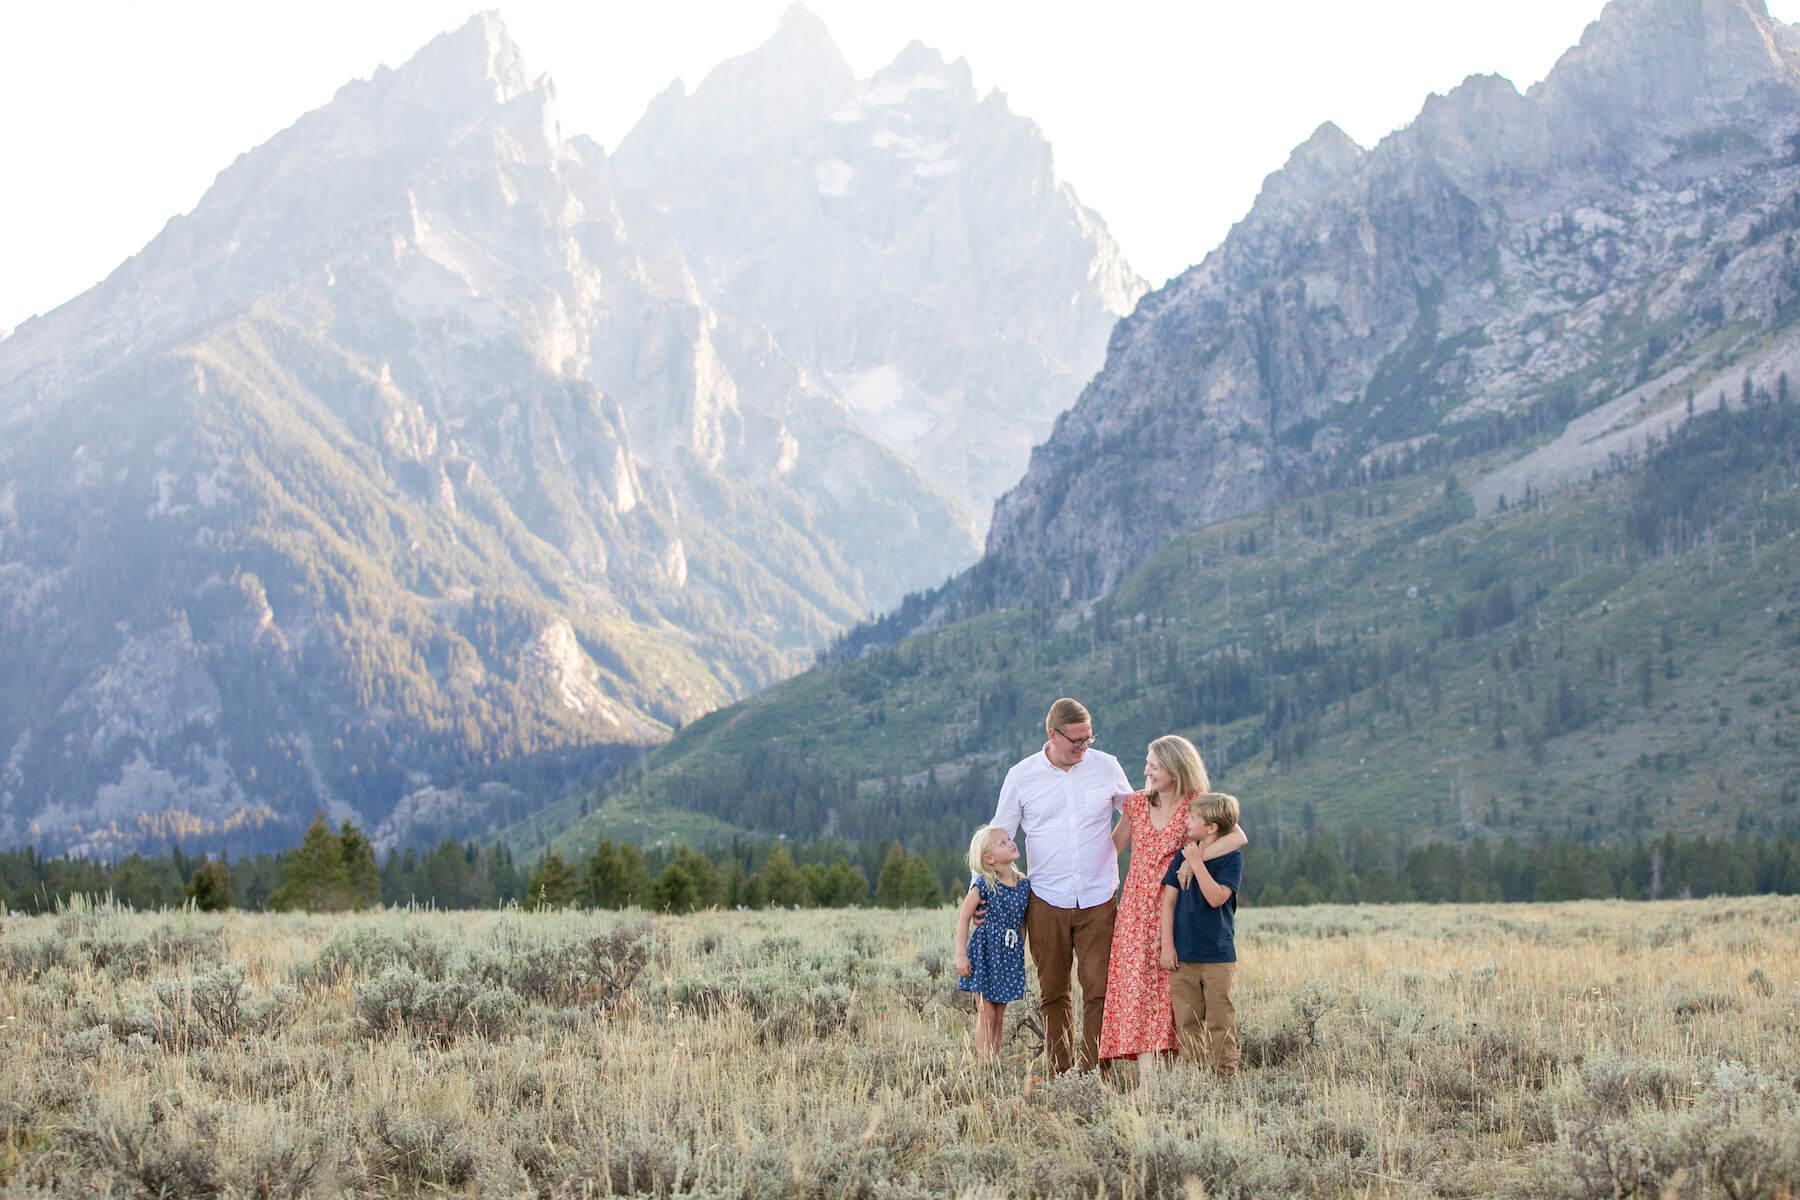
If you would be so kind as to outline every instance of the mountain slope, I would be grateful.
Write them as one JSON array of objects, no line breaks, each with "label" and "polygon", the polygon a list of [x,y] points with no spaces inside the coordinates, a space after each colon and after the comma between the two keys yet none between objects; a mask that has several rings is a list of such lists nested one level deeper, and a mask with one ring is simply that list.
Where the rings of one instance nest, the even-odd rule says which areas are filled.
[{"label": "mountain slope", "polygon": [[1041,743],[1042,714],[1055,695],[1075,694],[1093,709],[1102,746],[1135,770],[1144,744],[1162,732],[1184,732],[1199,744],[1218,785],[1241,796],[1253,831],[1312,829],[1445,838],[1536,834],[1609,840],[1651,831],[1770,832],[1800,825],[1800,592],[1800,405],[1753,389],[1751,408],[1711,392],[1697,419],[1596,479],[1480,514],[1458,479],[1546,443],[1549,431],[1445,469],[1391,474],[1181,534],[1090,610],[1004,609],[943,627],[844,663],[818,668],[696,722],[600,791],[570,797],[507,832],[516,851],[583,855],[600,839],[711,841],[744,831],[954,845],[991,812],[1004,768]]},{"label": "mountain slope", "polygon": [[[0,341],[0,617],[10,646],[0,676],[0,841],[103,852],[145,843],[227,836],[246,849],[288,842],[317,808],[370,825],[384,845],[429,831],[476,833],[531,807],[534,792],[793,671],[837,628],[950,574],[976,549],[965,509],[880,440],[751,313],[716,303],[699,268],[654,214],[621,193],[600,147],[559,133],[550,81],[534,78],[491,13],[339,95],[224,171],[202,201],[95,289]],[[507,787],[462,786],[503,769]]]},{"label": "mountain slope", "polygon": [[[1113,336],[1105,367],[1034,455],[1026,477],[997,505],[983,570],[995,603],[1097,599],[1178,532],[1349,473],[1370,460],[1458,438],[1490,416],[1548,402],[1567,417],[1649,385],[1649,406],[1684,396],[1687,378],[1723,360],[1742,361],[1756,340],[1792,321],[1800,274],[1792,237],[1800,172],[1800,68],[1792,30],[1769,18],[1758,0],[1615,0],[1541,85],[1522,97],[1503,79],[1479,76],[1426,103],[1414,123],[1365,152],[1327,124],[1267,181],[1251,212],[1204,261],[1144,300]],[[1772,379],[1792,359],[1750,365]],[[1079,527],[1079,540],[1045,536],[1048,530]],[[1574,470],[1606,461],[1599,451]]]}]

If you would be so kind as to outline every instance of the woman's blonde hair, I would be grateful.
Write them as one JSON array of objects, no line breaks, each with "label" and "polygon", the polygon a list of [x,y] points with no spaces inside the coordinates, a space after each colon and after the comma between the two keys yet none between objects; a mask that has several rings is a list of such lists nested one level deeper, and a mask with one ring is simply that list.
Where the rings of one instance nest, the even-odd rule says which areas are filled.
[{"label": "woman's blonde hair", "polygon": [[1211,791],[1210,781],[1203,760],[1194,745],[1187,738],[1177,735],[1165,735],[1150,742],[1149,751],[1163,769],[1176,780],[1176,796],[1186,797]]},{"label": "woman's blonde hair", "polygon": [[967,861],[971,873],[986,877],[991,882],[999,882],[998,869],[992,864],[985,861],[983,857],[988,850],[994,834],[1006,834],[1006,829],[996,825],[984,825],[976,831],[971,841]]}]

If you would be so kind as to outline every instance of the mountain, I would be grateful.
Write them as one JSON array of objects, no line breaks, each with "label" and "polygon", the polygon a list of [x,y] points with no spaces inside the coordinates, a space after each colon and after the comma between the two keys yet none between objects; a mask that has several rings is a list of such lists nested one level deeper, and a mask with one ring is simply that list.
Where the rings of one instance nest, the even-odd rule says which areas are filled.
[{"label": "mountain", "polygon": [[1199,745],[1215,785],[1240,797],[1253,839],[1268,846],[1300,834],[1373,850],[1368,861],[1396,860],[1405,847],[1429,840],[1628,842],[1639,837],[1791,833],[1800,828],[1800,590],[1800,400],[1760,391],[1708,397],[1694,419],[1578,483],[1481,512],[1462,480],[1515,457],[1517,446],[1497,447],[1442,468],[1391,471],[1179,534],[1093,606],[998,608],[805,673],[697,721],[599,788],[579,790],[505,832],[516,854],[585,859],[601,840],[713,846],[743,835],[953,847],[992,812],[1005,769],[1041,744],[1043,714],[1056,695],[1076,695],[1093,710],[1099,742],[1135,775],[1151,738],[1180,731]]},{"label": "mountain", "polygon": [[914,41],[875,76],[857,81],[818,18],[796,5],[767,44],[714,70],[690,96],[677,84],[657,98],[611,159],[620,187],[667,224],[699,274],[701,286],[727,310],[759,314],[779,344],[809,375],[845,398],[861,426],[961,502],[972,530],[984,531],[995,499],[1021,476],[1030,451],[1102,363],[1110,330],[1146,290],[1099,219],[1055,173],[1050,146],[1034,123],[1012,113],[999,91],[977,95],[968,67]]},{"label": "mountain", "polygon": [[[1447,95],[1431,97],[1412,124],[1365,151],[1327,123],[1267,179],[1251,211],[1205,260],[1145,299],[1115,332],[1104,367],[1033,455],[1029,471],[996,506],[982,578],[997,580],[994,602],[1095,600],[1181,530],[1259,507],[1322,476],[1343,477],[1367,462],[1451,442],[1495,417],[1549,404],[1564,418],[1625,398],[1608,441],[1558,447],[1504,469],[1511,493],[1582,475],[1609,455],[1678,419],[1689,387],[1727,362],[1766,383],[1795,362],[1790,345],[1770,336],[1791,324],[1800,278],[1794,243],[1800,62],[1793,30],[1770,19],[1758,0],[1614,0],[1546,79],[1523,96],[1500,77],[1474,76]],[[1045,537],[1046,529],[1081,527],[1080,540]],[[1501,488],[1476,488],[1489,504]]]},{"label": "mountain", "polygon": [[999,770],[1037,744],[1048,699],[1074,693],[1096,708],[1107,747],[1129,758],[1157,732],[1191,733],[1233,789],[1269,813],[1427,836],[1541,831],[1605,839],[1644,829],[1764,830],[1795,825],[1793,618],[1795,443],[1790,379],[1800,379],[1800,38],[1753,0],[1614,0],[1543,82],[1524,95],[1498,77],[1473,77],[1370,150],[1325,123],[1268,179],[1250,212],[1205,260],[1142,301],[1113,331],[1105,363],[996,507],[982,562],[840,641],[818,668],[688,726],[644,763],[507,831],[518,849],[753,832],[954,841],[990,811]]},{"label": "mountain", "polygon": [[[316,809],[369,826],[379,844],[480,832],[528,811],[541,796],[799,668],[833,632],[951,574],[976,556],[970,509],[874,428],[819,364],[831,328],[790,350],[780,271],[803,277],[821,255],[762,262],[763,289],[726,287],[731,270],[696,257],[725,250],[682,241],[683,213],[663,213],[641,166],[659,139],[643,129],[616,163],[589,139],[561,134],[551,80],[531,75],[497,17],[488,13],[435,40],[404,66],[356,83],[223,171],[201,201],[94,289],[0,341],[0,624],[10,650],[0,662],[0,842],[105,853],[175,840],[248,849],[291,843]],[[816,112],[815,91],[839,105],[855,81],[746,73],[729,63],[705,83],[666,136],[702,158],[713,96],[737,112]],[[905,290],[935,241],[887,247],[889,339],[927,343],[970,313]],[[979,274],[989,305],[1009,306],[1011,259]],[[793,13],[774,44],[824,37],[815,20]],[[968,146],[1000,200],[1009,163]],[[979,194],[961,193],[970,226],[1002,220]],[[766,184],[795,169],[783,144],[767,147]],[[998,358],[1028,343],[992,334]]]}]

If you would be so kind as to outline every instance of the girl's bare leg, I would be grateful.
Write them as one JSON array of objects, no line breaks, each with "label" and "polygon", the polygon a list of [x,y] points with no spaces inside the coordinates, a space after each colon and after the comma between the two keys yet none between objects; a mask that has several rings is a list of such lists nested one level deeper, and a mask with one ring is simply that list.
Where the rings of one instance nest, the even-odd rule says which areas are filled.
[{"label": "girl's bare leg", "polygon": [[975,1045],[978,1058],[993,1058],[998,1056],[1002,1035],[1005,1005],[994,1003],[979,997]]}]

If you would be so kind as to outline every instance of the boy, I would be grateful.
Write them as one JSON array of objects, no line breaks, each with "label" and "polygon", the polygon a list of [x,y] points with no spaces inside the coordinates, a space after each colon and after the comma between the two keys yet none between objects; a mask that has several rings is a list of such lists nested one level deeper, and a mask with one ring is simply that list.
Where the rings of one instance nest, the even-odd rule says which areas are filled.
[{"label": "boy", "polygon": [[[1206,846],[1237,827],[1240,806],[1234,796],[1208,791],[1192,798],[1187,817],[1188,846],[1173,860],[1163,880],[1161,926],[1161,966],[1170,972],[1172,1012],[1182,1053],[1198,1065],[1205,1065],[1209,1048],[1213,1068],[1222,1078],[1236,1075],[1239,1059],[1231,994],[1235,974],[1234,913],[1243,870],[1243,852],[1233,851],[1208,863],[1201,856]],[[1191,882],[1182,884],[1184,865]]]}]

